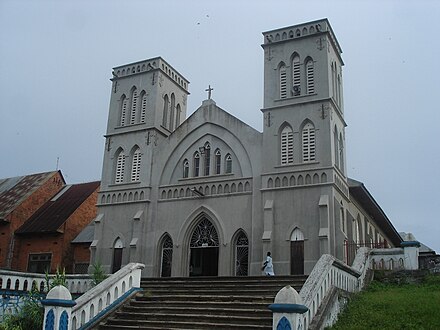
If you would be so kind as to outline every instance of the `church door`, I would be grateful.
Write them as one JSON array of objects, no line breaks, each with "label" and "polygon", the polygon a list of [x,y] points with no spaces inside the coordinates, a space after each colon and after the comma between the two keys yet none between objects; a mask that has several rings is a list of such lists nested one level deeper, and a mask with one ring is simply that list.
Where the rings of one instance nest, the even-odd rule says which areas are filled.
[{"label": "church door", "polygon": [[293,232],[291,236],[291,275],[304,275],[304,237],[302,232],[297,228]]},{"label": "church door", "polygon": [[113,254],[112,273],[114,273],[120,269],[122,264],[122,258],[123,246],[122,242],[120,238],[119,238],[115,241],[114,245]]},{"label": "church door", "polygon": [[190,276],[218,276],[218,271],[219,241],[216,229],[208,219],[203,218],[196,227],[191,237],[190,246]]}]

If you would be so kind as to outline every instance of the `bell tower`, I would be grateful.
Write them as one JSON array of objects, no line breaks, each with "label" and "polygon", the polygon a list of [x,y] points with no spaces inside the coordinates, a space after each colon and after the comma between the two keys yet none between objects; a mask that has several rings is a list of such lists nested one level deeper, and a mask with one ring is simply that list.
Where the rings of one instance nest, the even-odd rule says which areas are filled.
[{"label": "bell tower", "polygon": [[343,61],[341,57],[342,51],[327,19],[315,21],[274,30],[263,33],[264,41],[262,45],[264,52],[264,109],[264,154],[272,156],[265,158],[263,168],[267,173],[285,167],[293,166],[302,168],[335,166],[345,174],[345,152],[344,131],[345,125],[342,92],[342,71]]},{"label": "bell tower", "polygon": [[142,61],[115,67],[112,72],[112,84],[106,138],[106,142],[101,189],[109,189],[116,190],[121,184],[140,185],[150,185],[150,179],[153,149],[159,145],[161,141],[171,134],[186,118],[188,89],[190,82],[161,57],[157,57]]}]

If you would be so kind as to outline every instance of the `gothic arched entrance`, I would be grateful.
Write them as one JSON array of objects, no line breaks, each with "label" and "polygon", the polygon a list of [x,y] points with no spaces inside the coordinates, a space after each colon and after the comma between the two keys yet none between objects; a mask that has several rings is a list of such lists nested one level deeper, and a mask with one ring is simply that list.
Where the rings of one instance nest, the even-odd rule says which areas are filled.
[{"label": "gothic arched entrance", "polygon": [[214,226],[208,219],[204,217],[197,224],[191,236],[190,243],[190,276],[217,276],[218,274],[219,239],[216,228]]},{"label": "gothic arched entrance", "polygon": [[292,233],[290,241],[291,241],[291,275],[304,275],[304,236],[302,232],[296,227]]},{"label": "gothic arched entrance", "polygon": [[173,242],[170,236],[166,235],[162,241],[161,265],[160,274],[161,277],[170,277],[171,275],[172,266],[173,246]]}]

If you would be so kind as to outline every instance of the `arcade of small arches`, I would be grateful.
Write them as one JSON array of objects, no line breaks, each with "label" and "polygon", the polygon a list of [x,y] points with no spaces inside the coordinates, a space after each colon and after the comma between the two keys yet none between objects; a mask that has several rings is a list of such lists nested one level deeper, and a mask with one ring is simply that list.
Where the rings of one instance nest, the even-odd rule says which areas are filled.
[{"label": "arcade of small arches", "polygon": [[[113,74],[117,77],[127,76],[154,69],[156,69],[156,61],[148,61],[141,64],[128,66],[123,68],[120,68]],[[182,87],[185,89],[187,88],[187,84],[183,78],[173,70],[163,63],[162,64],[162,69],[165,73]]]},{"label": "arcade of small arches", "polygon": [[[248,180],[236,180],[235,182],[223,183],[214,183],[210,184],[200,185],[197,188],[198,191],[203,193],[205,196],[212,195],[232,194],[237,193],[247,193],[251,192],[251,182]],[[167,199],[184,198],[193,197],[191,188],[195,187],[192,185],[186,185],[183,187],[163,189],[161,191],[161,199],[163,200]]]},{"label": "arcade of small arches", "polygon": [[321,31],[321,25],[319,24],[309,24],[311,25],[303,26],[301,30],[301,28],[291,29],[287,29],[284,31],[270,34],[266,35],[266,42],[275,42],[290,39],[296,38],[307,35],[316,33]]},{"label": "arcade of small arches", "polygon": [[306,175],[300,174],[297,175],[293,174],[289,176],[288,175],[280,176],[272,176],[267,179],[266,188],[273,188],[295,186],[300,186],[305,185],[316,184],[327,183],[327,174],[324,172],[320,173],[316,172],[317,173],[305,174]]}]

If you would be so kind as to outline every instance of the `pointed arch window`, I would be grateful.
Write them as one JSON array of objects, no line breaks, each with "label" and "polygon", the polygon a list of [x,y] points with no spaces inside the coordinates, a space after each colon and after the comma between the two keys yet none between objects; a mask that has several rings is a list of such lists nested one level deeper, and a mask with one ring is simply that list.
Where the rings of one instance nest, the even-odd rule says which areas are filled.
[{"label": "pointed arch window", "polygon": [[124,182],[125,162],[125,155],[123,151],[121,150],[118,155],[116,160],[115,179],[115,183],[122,183]]},{"label": "pointed arch window", "polygon": [[225,158],[225,173],[229,174],[232,173],[232,158],[230,154],[227,154]]},{"label": "pointed arch window", "polygon": [[145,91],[143,91],[143,93],[141,95],[141,110],[140,121],[141,123],[145,123],[146,119],[147,107],[147,95]]},{"label": "pointed arch window", "polygon": [[292,64],[292,92],[294,96],[299,96],[301,93],[301,89],[300,84],[301,86],[300,75],[300,58],[297,54],[293,57]]},{"label": "pointed arch window", "polygon": [[163,116],[162,125],[163,127],[167,127],[168,114],[169,108],[169,100],[168,95],[165,95],[164,98]]},{"label": "pointed arch window", "polygon": [[313,94],[315,93],[314,74],[314,63],[312,59],[309,59],[306,63],[306,82],[307,94]]},{"label": "pointed arch window", "polygon": [[124,95],[122,95],[121,100],[121,109],[120,114],[121,112],[120,119],[120,123],[119,121],[120,126],[125,126],[126,122],[127,109],[128,105],[128,98]]},{"label": "pointed arch window", "polygon": [[293,163],[294,158],[293,155],[293,132],[292,128],[288,125],[287,125],[282,129],[281,134],[281,139],[280,143],[281,147],[281,163],[282,165],[289,164]]},{"label": "pointed arch window", "polygon": [[235,276],[248,276],[249,260],[249,242],[248,238],[244,232],[240,230],[240,232],[237,236],[235,243]]},{"label": "pointed arch window", "polygon": [[279,80],[280,98],[282,98],[282,99],[287,97],[287,72],[286,68],[284,64],[282,64],[279,69]]},{"label": "pointed arch window", "polygon": [[335,160],[335,165],[338,166],[339,166],[339,146],[338,131],[336,126],[334,127],[333,138],[333,144]]},{"label": "pointed arch window", "polygon": [[193,175],[194,177],[198,177],[199,176],[200,168],[200,155],[197,151],[194,155],[194,164],[193,171],[194,169]]},{"label": "pointed arch window", "polygon": [[181,108],[179,103],[176,107],[176,113],[175,128],[176,128],[180,125],[181,115]]},{"label": "pointed arch window", "polygon": [[342,133],[340,133],[339,138],[339,166],[341,171],[343,172],[344,170],[344,149]]},{"label": "pointed arch window", "polygon": [[134,124],[137,122],[137,118],[138,100],[138,93],[136,88],[135,86],[132,90],[131,99],[131,109],[130,124]]},{"label": "pointed arch window", "polygon": [[221,173],[221,153],[219,149],[216,149],[215,154],[215,174],[217,174],[217,175]]},{"label": "pointed arch window", "polygon": [[162,246],[161,270],[161,277],[170,277],[171,275],[172,266],[173,246],[173,242],[170,236],[168,235],[167,234],[163,241]]},{"label": "pointed arch window", "polygon": [[303,127],[302,134],[302,142],[303,162],[307,162],[314,161],[315,159],[316,146],[315,135],[315,128],[313,124],[312,123],[308,123]]},{"label": "pointed arch window", "polygon": [[210,170],[211,154],[211,149],[209,144],[207,143],[205,146],[205,152],[204,150],[205,155],[204,160],[204,175],[207,176],[210,174]]},{"label": "pointed arch window", "polygon": [[188,178],[189,176],[189,162],[186,158],[183,163],[183,178]]},{"label": "pointed arch window", "polygon": [[169,125],[168,127],[170,131],[172,131],[174,130],[175,116],[175,97],[174,93],[172,94],[171,95],[171,101],[170,112]]},{"label": "pointed arch window", "polygon": [[141,158],[141,153],[139,148],[137,148],[133,154],[132,161],[131,181],[139,181],[140,179]]}]

